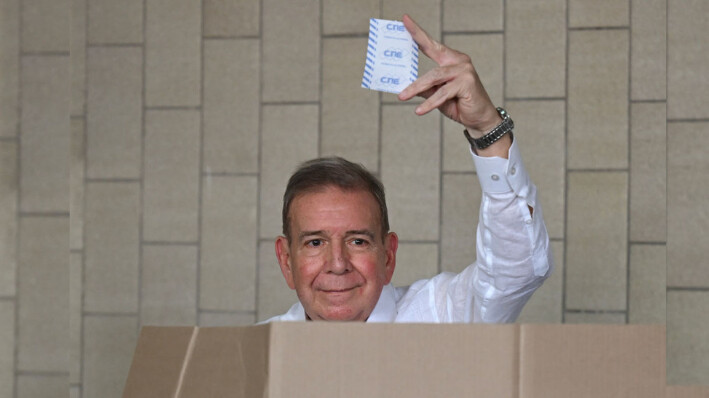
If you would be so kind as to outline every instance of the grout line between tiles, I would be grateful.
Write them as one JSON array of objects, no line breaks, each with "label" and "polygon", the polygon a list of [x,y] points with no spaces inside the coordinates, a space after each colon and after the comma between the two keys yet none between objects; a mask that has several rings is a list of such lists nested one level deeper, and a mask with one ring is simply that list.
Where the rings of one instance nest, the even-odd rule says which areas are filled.
[{"label": "grout line between tiles", "polygon": [[71,52],[67,51],[22,51],[20,54],[21,57],[56,57],[69,56]]},{"label": "grout line between tiles", "polygon": [[[202,33],[202,37],[203,41],[209,41],[230,40],[234,40],[255,39],[260,39],[259,35],[205,35]],[[203,14],[202,25],[204,28],[204,16]],[[202,6],[202,10],[204,10],[204,6]],[[202,28],[202,32],[205,31]]]},{"label": "grout line between tiles", "polygon": [[143,107],[145,111],[160,111],[181,110],[202,110],[202,106],[145,106]]},{"label": "grout line between tiles", "polygon": [[665,99],[631,99],[631,103],[635,103],[633,104],[640,103],[665,103],[668,101]]},{"label": "grout line between tiles", "polygon": [[660,241],[632,241],[632,240],[628,242],[632,245],[637,245],[656,246],[666,246],[667,244],[666,242]]},{"label": "grout line between tiles", "polygon": [[143,43],[87,43],[85,48],[139,48],[143,46]]},{"label": "grout line between tiles", "polygon": [[563,250],[562,261],[563,265],[562,270],[561,307],[561,324],[565,323],[566,305],[567,270],[568,268],[567,256],[568,250],[568,193],[569,189],[568,150],[568,142],[569,130],[568,126],[569,116],[569,103],[568,99],[569,93],[569,53],[570,49],[569,30],[569,0],[565,0],[565,43],[565,49],[564,104],[564,157],[563,161],[564,181],[563,223]]},{"label": "grout line between tiles", "polygon": [[668,118],[666,123],[705,123],[709,122],[709,118]]},{"label": "grout line between tiles", "polygon": [[[443,271],[442,266],[442,255],[443,219],[444,177],[444,142],[445,138],[444,133],[444,120],[439,111],[439,171],[438,176],[439,180],[438,205],[438,234],[437,243],[438,247],[437,256],[437,274],[439,274]],[[442,0],[439,4],[439,24],[440,32],[443,32],[444,20],[444,8]],[[443,33],[440,37],[443,43]]]},{"label": "grout line between tiles", "polygon": [[321,101],[262,101],[260,102],[261,106],[274,106],[299,105],[319,105]]},{"label": "grout line between tiles", "polygon": [[221,314],[242,315],[254,315],[256,314],[256,310],[251,311],[245,310],[223,310],[207,309],[203,309],[199,312],[202,314]]},{"label": "grout line between tiles", "polygon": [[564,101],[567,99],[564,97],[505,97],[504,100],[505,102],[524,101]]},{"label": "grout line between tiles", "polygon": [[324,41],[322,35],[324,30],[323,23],[323,0],[318,0],[318,13],[319,11],[318,26],[319,31],[318,34],[319,57],[318,78],[318,118],[317,129],[318,133],[317,142],[317,156],[322,157],[322,138],[323,134],[322,123],[322,111],[323,79],[323,75]]},{"label": "grout line between tiles", "polygon": [[[459,36],[482,35],[504,34],[504,16],[503,17],[503,30],[478,30],[480,31],[472,30],[441,30],[442,37],[443,35],[452,36]],[[504,15],[504,11],[503,14]]]},{"label": "grout line between tiles", "polygon": [[4,137],[0,137],[0,142],[14,142],[18,141],[18,136],[2,136]]},{"label": "grout line between tiles", "polygon": [[211,172],[208,171],[200,173],[202,177],[258,177],[260,173],[256,172]]},{"label": "grout line between tiles", "polygon": [[204,92],[205,84],[205,40],[204,36],[205,25],[204,0],[200,0],[200,89],[200,105],[201,103],[199,126],[199,142],[198,177],[198,194],[197,227],[196,257],[195,278],[195,303],[194,324],[199,325],[200,310],[201,302],[201,261],[202,249],[203,205],[203,195],[204,189],[203,176],[210,177],[203,173],[204,167],[204,148],[205,134],[204,130],[205,122],[204,112],[205,96]]},{"label": "grout line between tiles", "polygon": [[69,371],[49,371],[27,370],[19,370],[15,373],[19,376],[43,377],[69,377]]},{"label": "grout line between tiles", "polygon": [[363,32],[365,33],[345,33],[327,34],[323,34],[321,35],[322,39],[333,39],[354,38],[367,38],[368,36],[368,32]]},{"label": "grout line between tiles", "polygon": [[200,242],[198,241],[191,242],[187,241],[142,241],[141,243],[142,245],[151,246],[199,246]]},{"label": "grout line between tiles", "polygon": [[112,312],[90,311],[82,311],[82,315],[85,317],[104,317],[108,318],[123,317],[139,317],[139,312]]},{"label": "grout line between tiles", "polygon": [[252,244],[255,244],[255,257],[253,260],[255,265],[254,308],[254,319],[258,321],[259,309],[260,279],[261,275],[260,268],[260,242],[259,238],[261,234],[262,180],[261,174],[263,158],[262,138],[263,112],[263,19],[263,2],[259,2],[259,32],[258,55],[258,83],[259,87],[258,92],[258,114],[257,143],[257,167],[256,202],[256,226]]},{"label": "grout line between tiles", "polygon": [[87,183],[132,183],[139,182],[142,180],[139,178],[95,178],[85,177],[84,182]]},{"label": "grout line between tiles", "polygon": [[144,241],[144,229],[145,213],[144,208],[145,186],[145,162],[146,122],[148,108],[146,104],[147,96],[147,31],[147,0],[142,3],[142,11],[143,15],[142,22],[143,38],[144,44],[141,48],[142,52],[141,69],[142,79],[141,83],[140,142],[140,157],[139,200],[138,209],[139,213],[138,238],[138,270],[137,290],[136,331],[139,336],[142,320],[142,305],[144,245],[140,243]]},{"label": "grout line between tiles", "polygon": [[565,310],[566,313],[575,314],[625,314],[628,312],[625,310],[607,310],[587,309],[569,309]]},{"label": "grout line between tiles", "polygon": [[678,292],[682,291],[687,292],[709,292],[709,287],[689,287],[671,286],[667,286],[666,291],[671,292]]},{"label": "grout line between tiles", "polygon": [[19,213],[19,217],[69,217],[69,212],[52,212],[32,211],[20,211]]},{"label": "grout line between tiles", "polygon": [[78,357],[79,363],[79,373],[78,377],[82,385],[79,390],[83,393],[83,387],[85,371],[84,362],[84,347],[85,343],[84,322],[85,294],[86,289],[87,245],[87,232],[86,214],[88,191],[88,137],[89,133],[88,114],[88,90],[89,92],[88,46],[89,4],[90,0],[84,1],[84,22],[83,26],[84,30],[84,40],[83,45],[84,57],[83,62],[84,74],[82,108],[86,122],[83,125],[83,129],[82,138],[83,142],[82,146],[83,164],[82,162],[83,175],[82,188],[83,192],[82,199],[82,233],[81,237],[82,245],[82,252],[80,268],[80,298],[78,319],[79,337]]},{"label": "grout line between tiles", "polygon": [[[632,64],[632,32],[628,28],[627,35],[628,42],[627,57],[627,69],[626,73],[627,79],[627,130],[626,134],[627,138],[627,153],[626,151],[628,169],[626,191],[626,226],[625,230],[626,234],[626,310],[625,324],[630,323],[630,304],[631,296],[630,292],[631,288],[631,261],[630,257],[631,253],[631,207],[632,193],[631,189],[632,173],[632,104],[632,78],[631,74]],[[629,21],[632,21],[632,5],[633,1],[629,1]]]},{"label": "grout line between tiles", "polygon": [[571,31],[598,31],[621,30],[629,30],[631,26],[597,26],[593,27],[569,27],[568,30]]},{"label": "grout line between tiles", "polygon": [[23,85],[24,75],[22,57],[22,51],[24,44],[23,36],[22,32],[24,27],[22,15],[24,15],[24,1],[19,1],[18,12],[18,47],[17,60],[18,73],[17,102],[17,123],[16,132],[17,136],[16,155],[16,173],[15,180],[17,188],[16,191],[16,202],[15,217],[16,233],[15,246],[16,260],[15,283],[14,328],[13,367],[12,365],[13,373],[13,398],[17,398],[18,393],[17,370],[19,363],[19,310],[21,302],[20,291],[20,272],[21,262],[19,261],[20,251],[20,241],[22,236],[21,231],[22,227],[19,215],[21,207],[21,201],[22,197],[20,184],[21,176],[21,165],[22,131],[23,125],[22,120],[23,108],[22,103],[24,99],[24,83]]},{"label": "grout line between tiles", "polygon": [[604,173],[625,172],[629,172],[629,168],[600,168],[596,169],[586,168],[567,168],[567,172],[580,173]]}]

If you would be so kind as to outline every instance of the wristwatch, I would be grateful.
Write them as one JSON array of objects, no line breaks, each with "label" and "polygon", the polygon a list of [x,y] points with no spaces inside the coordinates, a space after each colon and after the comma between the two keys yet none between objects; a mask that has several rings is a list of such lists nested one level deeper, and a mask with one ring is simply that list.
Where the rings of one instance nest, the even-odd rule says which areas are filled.
[{"label": "wristwatch", "polygon": [[475,149],[483,149],[488,147],[508,133],[512,134],[512,131],[514,127],[514,123],[505,109],[498,107],[496,109],[503,121],[489,132],[483,136],[476,139],[471,137],[467,129],[464,129],[464,134],[466,138]]}]

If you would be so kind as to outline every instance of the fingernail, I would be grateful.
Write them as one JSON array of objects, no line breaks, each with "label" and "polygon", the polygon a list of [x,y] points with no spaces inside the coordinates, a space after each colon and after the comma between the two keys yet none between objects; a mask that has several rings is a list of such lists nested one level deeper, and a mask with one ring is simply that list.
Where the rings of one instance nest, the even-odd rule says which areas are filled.
[{"label": "fingernail", "polygon": [[421,112],[422,110],[422,108],[423,107],[419,106],[415,109],[415,113],[417,113],[417,114]]}]

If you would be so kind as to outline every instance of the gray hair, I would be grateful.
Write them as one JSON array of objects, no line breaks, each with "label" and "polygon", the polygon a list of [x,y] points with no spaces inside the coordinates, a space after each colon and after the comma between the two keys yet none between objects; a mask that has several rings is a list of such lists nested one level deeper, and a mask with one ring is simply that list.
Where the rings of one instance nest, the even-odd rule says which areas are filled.
[{"label": "gray hair", "polygon": [[378,204],[380,211],[380,217],[382,232],[382,240],[389,231],[388,215],[383,186],[379,179],[360,164],[354,163],[340,157],[326,157],[309,160],[301,164],[289,179],[283,198],[282,221],[283,234],[290,242],[290,206],[293,200],[299,195],[306,193],[316,192],[332,186],[348,191],[362,190],[371,193]]}]

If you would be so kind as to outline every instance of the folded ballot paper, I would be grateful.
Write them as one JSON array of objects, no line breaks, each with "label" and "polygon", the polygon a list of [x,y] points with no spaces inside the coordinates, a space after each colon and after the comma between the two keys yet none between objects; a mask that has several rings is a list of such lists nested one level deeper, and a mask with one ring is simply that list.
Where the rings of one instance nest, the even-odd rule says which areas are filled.
[{"label": "folded ballot paper", "polygon": [[370,23],[366,60],[361,86],[369,89],[397,94],[418,78],[418,47],[401,21],[396,21],[371,18]]}]

